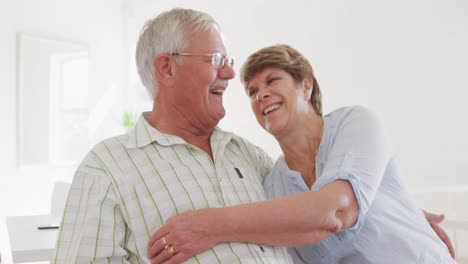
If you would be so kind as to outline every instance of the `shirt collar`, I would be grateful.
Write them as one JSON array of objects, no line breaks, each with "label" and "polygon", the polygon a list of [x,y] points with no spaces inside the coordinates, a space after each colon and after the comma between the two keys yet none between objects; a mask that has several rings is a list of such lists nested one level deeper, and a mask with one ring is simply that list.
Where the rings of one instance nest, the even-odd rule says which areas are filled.
[{"label": "shirt collar", "polygon": [[[159,131],[155,128],[150,125],[147,121],[151,112],[143,112],[135,125],[128,133],[128,139],[125,145],[128,148],[141,148],[146,146],[154,142],[164,146],[169,146],[177,144],[188,144],[185,140],[177,136],[163,133]],[[227,133],[218,127],[214,128],[211,138],[216,140],[221,139],[223,134],[233,134]]]}]

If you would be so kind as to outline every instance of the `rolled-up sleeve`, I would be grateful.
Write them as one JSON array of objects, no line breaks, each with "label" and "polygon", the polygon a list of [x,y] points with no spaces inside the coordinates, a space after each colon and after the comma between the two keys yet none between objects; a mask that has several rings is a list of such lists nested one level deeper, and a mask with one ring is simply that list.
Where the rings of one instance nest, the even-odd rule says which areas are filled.
[{"label": "rolled-up sleeve", "polygon": [[359,206],[359,215],[357,223],[348,230],[357,230],[362,224],[363,220],[373,201],[381,183],[387,165],[392,155],[392,150],[389,138],[380,118],[373,112],[363,107],[357,106],[351,109],[335,129],[333,144],[329,146],[329,152],[323,171],[312,188],[315,192],[327,184],[337,180],[347,180],[352,186],[357,201]]}]

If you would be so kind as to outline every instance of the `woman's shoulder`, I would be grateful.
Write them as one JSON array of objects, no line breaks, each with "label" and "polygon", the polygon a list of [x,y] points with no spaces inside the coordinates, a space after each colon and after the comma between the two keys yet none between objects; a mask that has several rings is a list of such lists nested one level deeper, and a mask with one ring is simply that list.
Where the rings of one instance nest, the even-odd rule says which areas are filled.
[{"label": "woman's shoulder", "polygon": [[376,112],[364,106],[360,105],[354,105],[352,106],[347,106],[336,109],[324,116],[325,118],[329,119],[335,123],[340,123],[353,120],[357,120],[357,119],[370,121],[372,120],[376,121],[381,119]]},{"label": "woman's shoulder", "polygon": [[362,105],[353,105],[351,106],[344,106],[336,109],[332,111],[325,115],[326,116],[346,116],[350,115],[354,116],[359,115],[375,115],[375,111],[374,111],[367,107]]}]

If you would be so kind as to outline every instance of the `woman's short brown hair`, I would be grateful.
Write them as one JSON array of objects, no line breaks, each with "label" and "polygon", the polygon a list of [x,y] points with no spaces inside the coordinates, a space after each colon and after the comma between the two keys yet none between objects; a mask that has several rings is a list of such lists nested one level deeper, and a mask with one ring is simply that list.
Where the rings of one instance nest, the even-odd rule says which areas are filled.
[{"label": "woman's short brown hair", "polygon": [[250,55],[241,68],[241,81],[246,88],[252,77],[258,73],[269,67],[282,69],[290,74],[295,81],[299,83],[306,79],[312,79],[313,89],[310,101],[311,101],[313,107],[317,114],[322,115],[322,105],[320,88],[314,75],[312,67],[309,62],[301,53],[289,46],[283,44],[281,45],[276,45],[263,48]]}]

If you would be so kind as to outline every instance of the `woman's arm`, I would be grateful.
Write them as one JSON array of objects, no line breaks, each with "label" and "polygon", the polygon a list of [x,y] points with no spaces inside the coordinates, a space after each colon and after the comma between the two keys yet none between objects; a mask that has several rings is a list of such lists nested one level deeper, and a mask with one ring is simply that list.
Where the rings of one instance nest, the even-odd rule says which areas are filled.
[{"label": "woman's arm", "polygon": [[214,236],[216,242],[229,241],[243,241],[278,246],[294,246],[310,244],[321,240],[331,234],[352,226],[356,222],[358,214],[358,206],[351,185],[346,181],[336,181],[315,192],[308,192],[263,202],[254,203],[249,205],[236,206],[229,209],[215,209],[222,211],[219,218],[227,225]]},{"label": "woman's arm", "polygon": [[[153,263],[161,263],[170,258],[170,263],[179,263],[197,254],[207,250],[217,244],[226,241],[242,241],[277,246],[295,246],[309,244],[323,240],[331,234],[350,227],[356,223],[359,212],[358,206],[350,182],[339,180],[333,182],[314,192],[308,192],[272,200],[223,208],[210,208],[187,212],[169,219],[167,223],[153,234],[148,244],[148,255]],[[163,236],[168,245],[172,246],[174,251],[171,255],[164,247]]]}]

